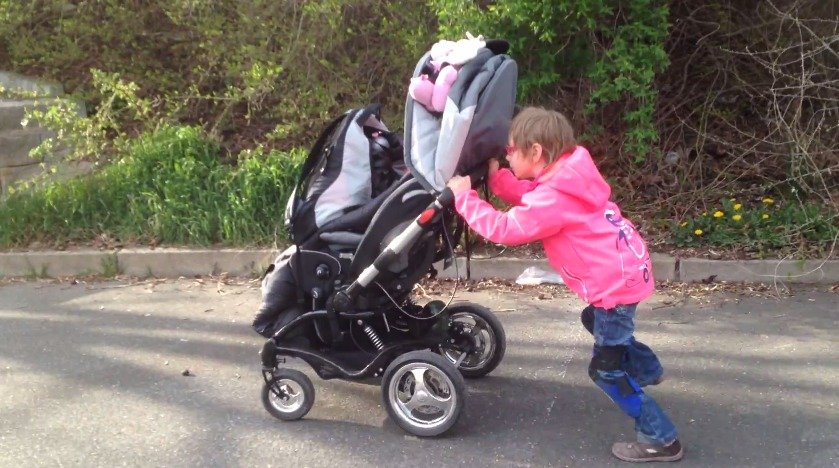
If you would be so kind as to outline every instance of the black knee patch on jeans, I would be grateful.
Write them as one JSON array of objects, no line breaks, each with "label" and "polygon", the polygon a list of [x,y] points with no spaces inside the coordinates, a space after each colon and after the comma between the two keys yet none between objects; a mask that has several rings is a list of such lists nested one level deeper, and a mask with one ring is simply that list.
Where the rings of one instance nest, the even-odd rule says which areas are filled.
[{"label": "black knee patch on jeans", "polygon": [[[620,346],[604,346],[598,347],[595,355],[592,359],[589,368],[589,375],[592,380],[596,382],[601,378],[596,371],[610,371],[621,370],[624,355],[628,346],[622,345]],[[631,377],[628,374],[612,382],[606,382],[617,385],[621,395],[630,395],[636,392],[635,387],[627,380]]]},{"label": "black knee patch on jeans", "polygon": [[593,335],[594,319],[594,311],[595,307],[593,305],[589,305],[582,311],[580,316],[582,324],[589,333]]},{"label": "black knee patch on jeans", "polygon": [[624,354],[628,346],[622,345],[620,346],[600,346],[596,348],[595,354],[590,361],[589,370],[589,375],[593,380],[597,378],[597,371],[609,371],[620,370]]}]

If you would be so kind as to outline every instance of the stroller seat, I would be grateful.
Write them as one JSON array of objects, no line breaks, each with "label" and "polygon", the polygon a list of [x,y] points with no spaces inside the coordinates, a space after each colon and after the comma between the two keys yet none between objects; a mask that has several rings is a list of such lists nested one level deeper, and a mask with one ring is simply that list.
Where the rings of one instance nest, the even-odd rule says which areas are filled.
[{"label": "stroller seat", "polygon": [[328,245],[357,248],[376,213],[388,197],[392,193],[399,187],[401,183],[409,179],[410,175],[406,172],[402,177],[366,204],[358,207],[329,222],[319,229],[318,238]]}]

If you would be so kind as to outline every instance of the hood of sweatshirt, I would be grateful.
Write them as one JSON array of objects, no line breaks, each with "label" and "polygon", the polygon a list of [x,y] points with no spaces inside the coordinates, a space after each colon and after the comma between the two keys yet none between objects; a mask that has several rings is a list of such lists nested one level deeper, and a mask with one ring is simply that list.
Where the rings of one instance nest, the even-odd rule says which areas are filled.
[{"label": "hood of sweatshirt", "polygon": [[604,206],[609,200],[611,193],[610,185],[603,179],[589,153],[583,146],[577,146],[573,151],[562,155],[554,162],[543,170],[536,178],[537,182],[548,186],[576,200],[585,208],[596,208]]}]

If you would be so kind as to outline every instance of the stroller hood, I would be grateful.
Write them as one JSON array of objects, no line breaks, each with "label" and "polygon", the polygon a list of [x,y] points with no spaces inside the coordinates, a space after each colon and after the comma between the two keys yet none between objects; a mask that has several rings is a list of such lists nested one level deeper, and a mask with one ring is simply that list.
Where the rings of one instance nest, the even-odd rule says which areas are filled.
[{"label": "stroller hood", "polygon": [[[468,174],[482,166],[490,158],[503,156],[516,98],[517,67],[515,61],[505,54],[508,47],[506,41],[487,41],[486,47],[479,49],[475,57],[462,65],[450,90],[442,113],[432,112],[408,95],[406,104],[404,128],[405,162],[414,177],[427,189],[440,192],[452,176]],[[432,52],[428,51],[417,64],[413,76],[417,77],[430,65]]]}]

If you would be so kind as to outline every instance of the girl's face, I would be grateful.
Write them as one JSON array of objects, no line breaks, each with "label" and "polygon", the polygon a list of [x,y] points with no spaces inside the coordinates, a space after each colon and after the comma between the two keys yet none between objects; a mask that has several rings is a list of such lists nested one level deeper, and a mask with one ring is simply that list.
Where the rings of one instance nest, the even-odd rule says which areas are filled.
[{"label": "girl's face", "polygon": [[520,148],[510,139],[506,148],[507,154],[506,158],[509,163],[511,169],[517,178],[522,179],[532,179],[536,177],[543,168],[545,164],[539,164],[542,160],[541,153],[542,147],[538,144],[533,144],[530,148],[524,149]]}]

